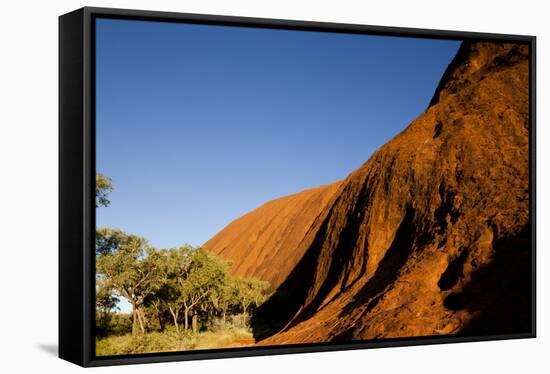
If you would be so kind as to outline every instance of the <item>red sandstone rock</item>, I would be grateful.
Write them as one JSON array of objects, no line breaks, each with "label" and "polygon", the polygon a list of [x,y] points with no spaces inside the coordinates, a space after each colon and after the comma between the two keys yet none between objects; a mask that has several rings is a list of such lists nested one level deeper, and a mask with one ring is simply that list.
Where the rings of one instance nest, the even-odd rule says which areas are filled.
[{"label": "red sandstone rock", "polygon": [[492,334],[530,331],[530,314],[529,143],[529,51],[526,45],[465,42],[444,76],[428,109],[392,140],[383,146],[362,166],[343,181],[273,201],[233,222],[206,244],[207,248],[233,261],[234,274],[270,280],[279,291],[258,313],[257,324],[272,324],[256,334],[263,345],[454,334]]}]

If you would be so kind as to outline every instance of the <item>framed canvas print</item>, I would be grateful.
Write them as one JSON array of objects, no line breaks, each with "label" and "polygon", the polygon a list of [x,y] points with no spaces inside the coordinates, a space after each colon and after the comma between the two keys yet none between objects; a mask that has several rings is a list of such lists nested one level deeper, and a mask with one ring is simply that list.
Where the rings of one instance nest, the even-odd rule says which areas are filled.
[{"label": "framed canvas print", "polygon": [[83,366],[90,366],[535,337],[535,37],[524,36],[95,8],[83,8],[59,17],[60,188],[59,193],[59,357]]}]

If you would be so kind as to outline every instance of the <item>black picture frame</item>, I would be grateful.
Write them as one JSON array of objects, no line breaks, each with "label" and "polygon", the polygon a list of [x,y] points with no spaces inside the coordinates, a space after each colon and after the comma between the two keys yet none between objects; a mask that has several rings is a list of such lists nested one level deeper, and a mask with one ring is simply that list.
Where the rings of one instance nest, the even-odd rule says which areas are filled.
[{"label": "black picture frame", "polygon": [[[529,36],[359,25],[287,20],[252,18],[136,10],[85,7],[59,17],[59,357],[81,366],[99,366],[204,359],[360,349],[509,339],[536,338],[536,165],[535,154],[536,136],[536,37]],[[441,39],[505,41],[529,44],[530,51],[530,139],[530,216],[532,252],[532,298],[532,322],[531,331],[527,333],[472,337],[425,337],[386,339],[379,341],[295,345],[243,348],[226,348],[222,350],[209,350],[96,357],[94,333],[95,263],[94,239],[95,221],[95,131],[94,106],[95,89],[94,64],[95,58],[94,21],[97,17],[136,20],[142,20],[279,29],[299,30]]]}]

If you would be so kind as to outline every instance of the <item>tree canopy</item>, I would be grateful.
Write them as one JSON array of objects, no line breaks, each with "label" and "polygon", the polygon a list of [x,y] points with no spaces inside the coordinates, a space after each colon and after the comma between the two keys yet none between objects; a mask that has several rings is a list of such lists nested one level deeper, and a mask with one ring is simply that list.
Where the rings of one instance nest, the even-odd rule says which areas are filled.
[{"label": "tree canopy", "polygon": [[[250,313],[266,299],[269,283],[254,279],[232,277],[229,273],[230,263],[200,247],[193,247],[189,245],[168,249],[153,248],[145,238],[114,228],[96,228],[95,244],[96,260],[96,307],[97,325],[102,330],[108,329],[111,312],[116,309],[121,297],[126,299],[131,305],[131,325],[132,335],[144,334],[149,330],[155,329],[153,320],[158,321],[158,329],[163,330],[166,324],[172,324],[177,332],[191,330],[195,333],[201,328],[210,326],[217,321],[226,324],[228,316],[240,315],[242,323],[247,324]],[[107,207],[110,203],[108,196],[113,190],[112,179],[99,173],[96,178],[96,207]]]},{"label": "tree canopy", "polygon": [[110,204],[110,200],[108,198],[109,195],[114,189],[111,178],[107,177],[102,174],[96,174],[96,186],[95,190],[96,200],[96,207],[102,207],[100,206],[106,207]]},{"label": "tree canopy", "polygon": [[143,309],[153,306],[157,312],[157,318],[162,317],[166,311],[170,316],[172,323],[177,331],[191,329],[196,332],[200,328],[199,324],[206,325],[216,318],[226,322],[227,314],[242,314],[244,319],[248,318],[249,312],[265,300],[269,283],[253,279],[236,279],[229,275],[229,263],[200,247],[194,247],[187,245],[172,249],[154,249],[144,238],[126,233],[120,229],[98,228],[96,235],[96,270],[98,281],[104,289],[111,290],[115,297],[121,296],[127,299],[132,307],[132,334],[146,333],[147,319]]}]

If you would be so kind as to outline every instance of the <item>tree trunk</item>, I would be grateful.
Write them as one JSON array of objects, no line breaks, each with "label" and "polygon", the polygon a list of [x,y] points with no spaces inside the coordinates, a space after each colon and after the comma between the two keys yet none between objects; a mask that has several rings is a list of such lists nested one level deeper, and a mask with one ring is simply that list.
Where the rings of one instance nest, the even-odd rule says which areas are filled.
[{"label": "tree trunk", "polygon": [[136,302],[132,302],[132,335],[135,336],[138,334],[137,307],[135,303]]},{"label": "tree trunk", "polygon": [[244,327],[248,326],[248,306],[247,306],[243,307],[242,323]]},{"label": "tree trunk", "polygon": [[159,326],[159,331],[162,332],[164,331],[164,325],[161,312],[160,306],[160,302],[156,301],[155,300],[152,304],[154,308],[155,312],[155,316],[157,319]]},{"label": "tree trunk", "polygon": [[222,315],[222,321],[224,325],[226,322],[226,308],[223,308]]},{"label": "tree trunk", "polygon": [[188,316],[189,308],[185,308],[184,311],[184,326],[185,330],[188,330]]},{"label": "tree trunk", "polygon": [[173,318],[175,327],[177,332],[179,333],[180,332],[179,329],[178,318],[179,310],[175,310],[175,312],[172,307],[169,307],[170,312]]},{"label": "tree trunk", "polygon": [[164,328],[165,329],[163,320],[162,316],[160,312],[158,312],[157,315],[158,320],[159,324],[160,331],[163,332],[164,332]]},{"label": "tree trunk", "polygon": [[139,323],[140,330],[141,334],[144,334],[145,332],[145,319],[143,314],[140,308],[138,307],[136,310]]},{"label": "tree trunk", "polygon": [[194,333],[197,333],[198,329],[198,322],[197,313],[194,313],[192,316],[192,329]]}]

